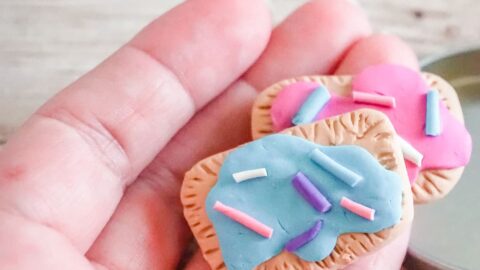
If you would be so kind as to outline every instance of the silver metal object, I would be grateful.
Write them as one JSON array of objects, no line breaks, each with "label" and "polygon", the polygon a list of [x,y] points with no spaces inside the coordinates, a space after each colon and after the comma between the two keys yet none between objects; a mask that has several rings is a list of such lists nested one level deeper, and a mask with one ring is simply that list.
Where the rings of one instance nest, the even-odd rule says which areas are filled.
[{"label": "silver metal object", "polygon": [[442,269],[451,270],[455,269],[476,270],[480,269],[480,149],[480,90],[480,48],[453,53],[436,58],[426,59],[422,64],[423,70],[437,74],[448,80],[457,91],[462,105],[467,127],[472,135],[473,143],[472,158],[456,188],[443,200],[427,205],[416,206],[412,235],[406,266],[409,270],[433,270]]}]

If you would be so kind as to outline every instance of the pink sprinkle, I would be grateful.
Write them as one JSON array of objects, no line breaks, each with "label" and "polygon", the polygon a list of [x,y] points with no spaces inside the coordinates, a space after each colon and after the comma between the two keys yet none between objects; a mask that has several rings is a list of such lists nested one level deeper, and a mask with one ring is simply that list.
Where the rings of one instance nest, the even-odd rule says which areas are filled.
[{"label": "pink sprinkle", "polygon": [[341,206],[355,214],[368,220],[372,221],[374,220],[375,210],[359,203],[353,201],[345,197],[342,197],[340,204]]},{"label": "pink sprinkle", "polygon": [[394,97],[390,96],[386,96],[368,93],[361,92],[357,91],[353,91],[352,93],[353,99],[355,103],[363,103],[377,105],[394,108],[396,107],[396,101]]},{"label": "pink sprinkle", "polygon": [[256,220],[256,219],[238,210],[231,207],[225,205],[218,201],[214,205],[214,209],[235,221],[241,224],[247,228],[257,233],[266,238],[271,238],[273,234],[273,229]]}]

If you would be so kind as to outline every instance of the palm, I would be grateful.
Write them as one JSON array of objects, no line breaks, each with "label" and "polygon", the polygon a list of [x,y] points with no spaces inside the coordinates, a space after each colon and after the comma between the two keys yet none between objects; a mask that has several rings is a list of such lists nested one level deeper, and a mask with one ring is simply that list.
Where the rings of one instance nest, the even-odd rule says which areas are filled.
[{"label": "palm", "polygon": [[[23,126],[2,151],[0,157],[0,267],[4,269],[175,269],[192,237],[183,219],[179,198],[179,188],[185,171],[200,159],[249,140],[249,112],[257,91],[283,78],[306,74],[353,73],[371,63],[392,62],[416,67],[416,61],[411,51],[395,38],[383,36],[371,36],[368,24],[358,8],[342,1],[318,0],[304,6],[271,33],[268,11],[255,0],[234,0],[228,1],[192,0],[180,6],[153,22],[128,44],[91,72],[64,90],[42,108]],[[397,266],[403,255],[407,236],[385,252],[385,260]],[[197,254],[188,265],[190,269],[206,269],[205,263]],[[375,260],[366,258],[362,265],[372,264]]]}]

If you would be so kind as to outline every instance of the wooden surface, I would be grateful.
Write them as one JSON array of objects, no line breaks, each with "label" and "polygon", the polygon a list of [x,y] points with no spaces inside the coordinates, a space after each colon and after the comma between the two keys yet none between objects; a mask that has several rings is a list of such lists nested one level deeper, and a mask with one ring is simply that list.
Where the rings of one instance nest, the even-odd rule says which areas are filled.
[{"label": "wooden surface", "polygon": [[[133,35],[155,17],[181,2],[180,0],[52,0],[0,0],[0,142],[5,141],[9,134],[16,128],[39,106],[60,89],[93,67],[123,43],[130,39]],[[480,0],[359,0],[360,4],[365,8],[376,30],[399,35],[410,43],[421,57],[436,54],[450,50],[473,46],[480,38]],[[279,21],[305,0],[270,0],[275,22]]]}]

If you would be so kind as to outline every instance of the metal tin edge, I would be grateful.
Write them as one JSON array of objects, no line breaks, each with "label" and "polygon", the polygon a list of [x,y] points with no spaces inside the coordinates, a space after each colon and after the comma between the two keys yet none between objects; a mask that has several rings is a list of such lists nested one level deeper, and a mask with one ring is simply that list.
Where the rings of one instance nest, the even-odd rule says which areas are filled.
[{"label": "metal tin edge", "polygon": [[480,51],[480,44],[477,45],[469,46],[458,49],[445,51],[445,52],[426,57],[422,58],[419,62],[421,69],[425,68],[427,66],[444,59],[447,58],[458,56],[462,54],[475,52],[476,51]]}]

